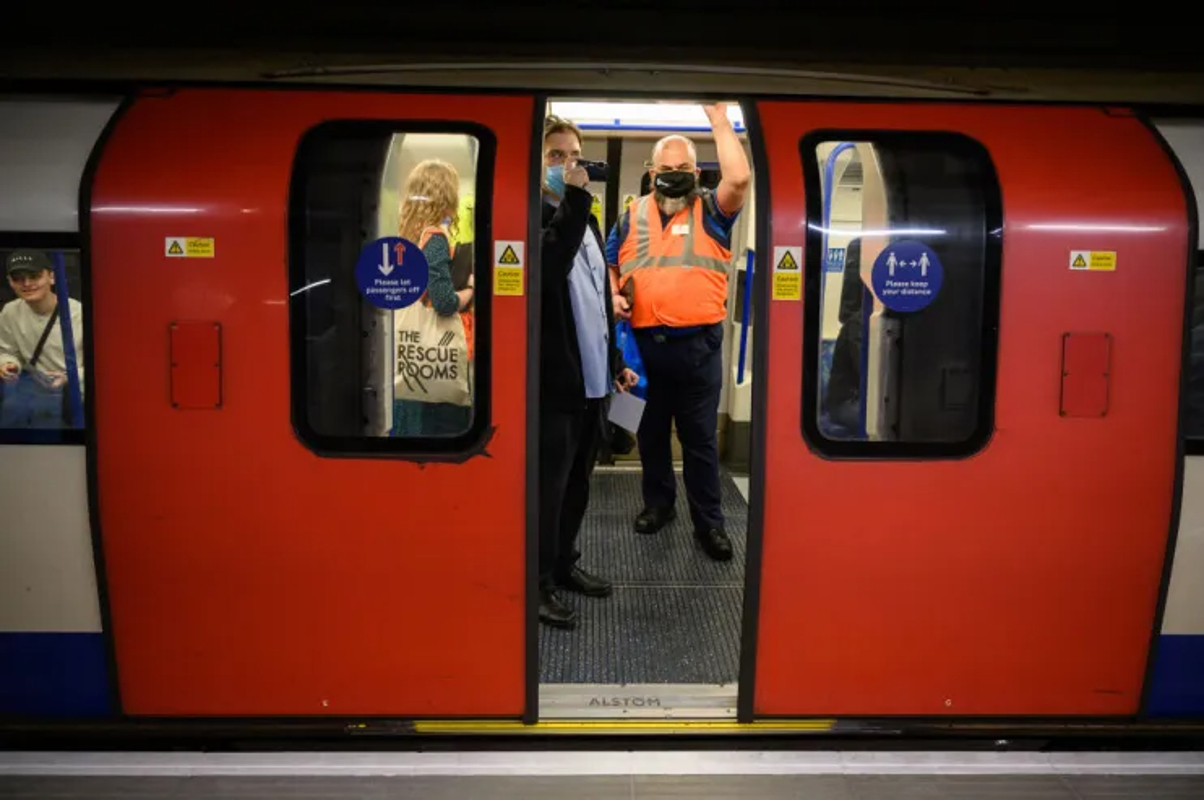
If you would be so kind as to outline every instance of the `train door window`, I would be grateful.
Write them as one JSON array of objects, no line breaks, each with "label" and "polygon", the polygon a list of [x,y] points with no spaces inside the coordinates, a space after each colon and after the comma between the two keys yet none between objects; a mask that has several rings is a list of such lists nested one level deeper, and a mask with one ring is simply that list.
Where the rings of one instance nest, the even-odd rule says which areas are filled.
[{"label": "train door window", "polygon": [[961,135],[892,132],[872,135],[813,134],[802,141],[808,215],[803,433],[812,447],[833,456],[953,456],[969,454],[984,445],[992,429],[1002,219],[1000,187],[986,149]]},{"label": "train door window", "polygon": [[488,287],[476,283],[490,238],[488,209],[495,142],[487,129],[471,126],[337,122],[311,130],[299,146],[292,183],[290,242],[290,310],[293,341],[293,421],[300,438],[317,452],[462,453],[480,439],[488,420]]},{"label": "train door window", "polygon": [[1192,303],[1190,339],[1189,346],[1189,363],[1186,377],[1187,383],[1187,401],[1186,434],[1189,454],[1204,454],[1204,250],[1198,250],[1197,256]]},{"label": "train door window", "polygon": [[77,249],[26,247],[0,247],[0,262],[4,268],[4,279],[0,288],[0,441],[7,443],[39,442],[60,443],[82,441],[84,401],[88,394],[85,381],[83,310],[80,294],[80,255]]}]

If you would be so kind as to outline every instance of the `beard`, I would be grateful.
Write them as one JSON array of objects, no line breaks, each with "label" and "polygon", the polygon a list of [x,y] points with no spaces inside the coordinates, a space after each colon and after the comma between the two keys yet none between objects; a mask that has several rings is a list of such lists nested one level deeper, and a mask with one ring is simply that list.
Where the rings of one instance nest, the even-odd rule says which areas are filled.
[{"label": "beard", "polygon": [[666,215],[673,216],[690,206],[694,199],[696,192],[693,191],[683,197],[675,198],[671,198],[663,196],[659,192],[655,192],[655,200],[658,206]]}]

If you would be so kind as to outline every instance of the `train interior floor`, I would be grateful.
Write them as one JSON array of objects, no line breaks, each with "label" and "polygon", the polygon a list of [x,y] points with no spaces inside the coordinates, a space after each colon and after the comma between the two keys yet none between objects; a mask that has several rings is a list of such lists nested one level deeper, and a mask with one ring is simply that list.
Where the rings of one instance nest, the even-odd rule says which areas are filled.
[{"label": "train interior floor", "polygon": [[636,533],[632,523],[642,508],[641,473],[638,467],[598,467],[592,480],[590,503],[579,537],[582,568],[611,581],[615,588],[610,598],[591,598],[565,592],[561,596],[578,614],[577,628],[567,631],[540,625],[541,717],[575,705],[585,705],[605,687],[657,685],[656,695],[663,695],[667,687],[687,687],[697,698],[701,716],[729,716],[735,699],[740,657],[743,593],[747,539],[748,479],[721,469],[721,494],[725,525],[733,546],[733,558],[725,563],[709,559],[693,536],[681,470],[677,469],[677,519],[652,536]]}]

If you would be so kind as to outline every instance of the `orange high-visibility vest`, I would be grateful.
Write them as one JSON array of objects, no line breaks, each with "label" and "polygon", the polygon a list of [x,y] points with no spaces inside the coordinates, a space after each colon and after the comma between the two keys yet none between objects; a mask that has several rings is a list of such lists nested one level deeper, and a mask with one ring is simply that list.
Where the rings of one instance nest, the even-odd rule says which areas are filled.
[{"label": "orange high-visibility vest", "polygon": [[[466,343],[467,357],[471,362],[474,354],[474,316],[471,310],[458,311],[463,325]],[[442,234],[446,237],[449,248],[449,259],[454,257],[456,246],[450,233],[447,229],[439,226],[434,226],[423,229],[418,245],[423,249],[431,237],[436,234]],[[419,300],[428,307],[432,304],[425,290]]]},{"label": "orange high-visibility vest", "polygon": [[725,321],[731,251],[710,237],[704,228],[702,197],[696,197],[691,206],[677,213],[670,221],[666,230],[662,227],[660,210],[652,194],[647,194],[630,206],[628,230],[619,250],[620,289],[630,296],[632,327],[689,327]]}]

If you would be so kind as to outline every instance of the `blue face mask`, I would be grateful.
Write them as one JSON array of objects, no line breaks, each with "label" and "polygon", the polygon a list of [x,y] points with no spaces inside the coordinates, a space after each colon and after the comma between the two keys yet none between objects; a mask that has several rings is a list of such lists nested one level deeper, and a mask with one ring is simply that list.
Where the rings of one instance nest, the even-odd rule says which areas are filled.
[{"label": "blue face mask", "polygon": [[563,165],[546,167],[545,178],[545,182],[548,188],[558,197],[563,197],[565,192],[564,171]]},{"label": "blue face mask", "polygon": [[443,227],[448,227],[451,225],[452,219],[449,215],[448,217],[444,217],[441,223]]}]

